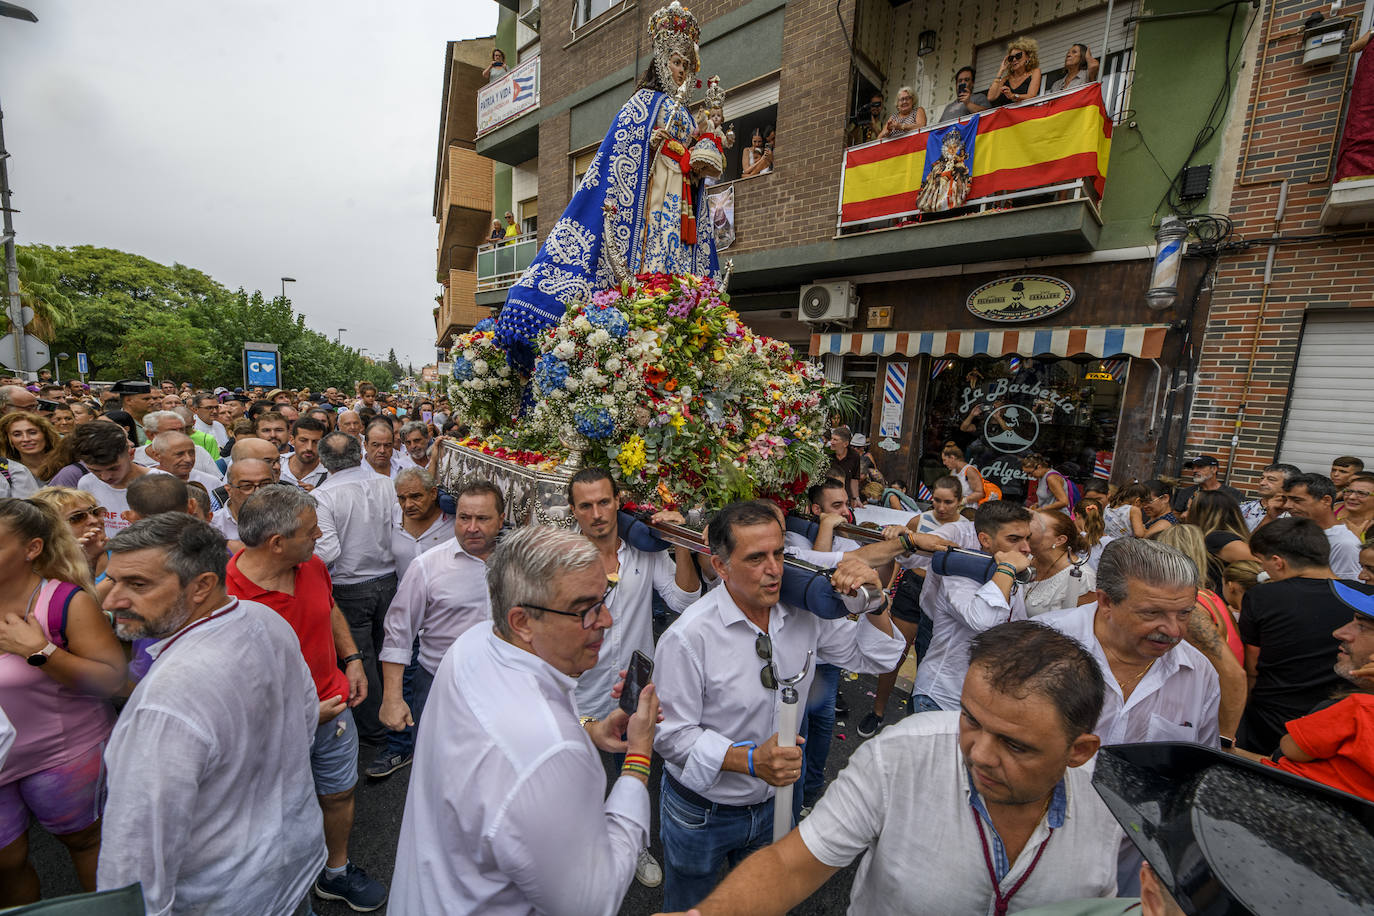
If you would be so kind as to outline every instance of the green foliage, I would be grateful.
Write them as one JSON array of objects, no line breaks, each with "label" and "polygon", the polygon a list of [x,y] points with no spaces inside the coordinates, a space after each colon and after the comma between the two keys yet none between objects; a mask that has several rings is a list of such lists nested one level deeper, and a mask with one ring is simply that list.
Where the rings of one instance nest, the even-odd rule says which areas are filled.
[{"label": "green foliage", "polygon": [[290,387],[320,389],[365,379],[385,389],[394,379],[385,366],[370,364],[356,352],[311,329],[285,298],[264,299],[260,291],[229,290],[204,273],[181,264],[167,266],[134,254],[94,246],[56,247],[37,245],[20,248],[21,265],[30,257],[32,286],[21,271],[21,288],[38,297],[46,311],[33,304],[37,315],[48,317],[56,331],[51,350],[73,353],[62,374],[75,375],[75,352],[88,353],[91,377],[105,380],[142,376],[144,360],[152,360],[157,376],[209,387],[242,385],[240,354],[245,341],[272,343],[280,348],[283,381]]},{"label": "green foliage", "polygon": [[[60,286],[60,274],[40,253],[20,247],[16,252],[21,303],[33,309],[35,318],[29,325],[36,334],[50,336],[55,326],[72,318],[72,304]],[[6,333],[11,328],[8,319],[8,277],[4,271],[0,271],[0,300],[5,304],[0,310],[0,326]]]}]

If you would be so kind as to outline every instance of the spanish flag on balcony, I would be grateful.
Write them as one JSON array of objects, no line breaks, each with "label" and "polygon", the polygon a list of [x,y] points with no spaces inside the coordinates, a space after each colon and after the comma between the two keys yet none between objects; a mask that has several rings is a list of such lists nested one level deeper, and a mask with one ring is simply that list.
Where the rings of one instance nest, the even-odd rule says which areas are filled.
[{"label": "spanish flag on balcony", "polygon": [[[977,115],[974,143],[966,143],[970,153],[972,179],[969,200],[1085,178],[1091,180],[1099,197],[1103,191],[1111,142],[1112,122],[1103,103],[1100,82],[1049,98],[1042,102],[993,109]],[[841,192],[840,223],[850,225],[914,214],[924,172],[931,130],[909,133],[898,139],[872,143],[846,151]]]}]

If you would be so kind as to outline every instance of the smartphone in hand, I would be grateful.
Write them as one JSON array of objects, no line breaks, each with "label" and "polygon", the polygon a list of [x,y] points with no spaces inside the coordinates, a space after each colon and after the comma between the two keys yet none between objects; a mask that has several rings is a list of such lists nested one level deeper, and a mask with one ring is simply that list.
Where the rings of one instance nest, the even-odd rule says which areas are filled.
[{"label": "smartphone in hand", "polygon": [[619,701],[619,707],[631,716],[636,712],[641,691],[651,680],[653,669],[653,661],[640,650],[635,650],[628,668],[622,692]]}]

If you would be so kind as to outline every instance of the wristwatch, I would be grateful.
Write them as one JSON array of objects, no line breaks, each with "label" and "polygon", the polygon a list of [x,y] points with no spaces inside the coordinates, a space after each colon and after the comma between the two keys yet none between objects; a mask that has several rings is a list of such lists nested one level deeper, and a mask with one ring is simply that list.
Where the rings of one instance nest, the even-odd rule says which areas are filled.
[{"label": "wristwatch", "polygon": [[43,648],[27,657],[27,663],[32,666],[40,667],[46,664],[51,656],[57,649],[56,645],[49,641]]}]

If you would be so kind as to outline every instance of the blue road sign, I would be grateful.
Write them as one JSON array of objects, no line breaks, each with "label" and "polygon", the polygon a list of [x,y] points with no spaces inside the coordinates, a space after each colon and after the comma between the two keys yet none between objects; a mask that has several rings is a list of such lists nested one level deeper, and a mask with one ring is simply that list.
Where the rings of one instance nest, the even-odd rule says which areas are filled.
[{"label": "blue road sign", "polygon": [[154,376],[154,369],[152,361],[150,360],[145,361],[145,375],[151,380]]},{"label": "blue road sign", "polygon": [[87,353],[82,352],[77,352],[77,360],[78,372],[83,375],[89,373]]}]

